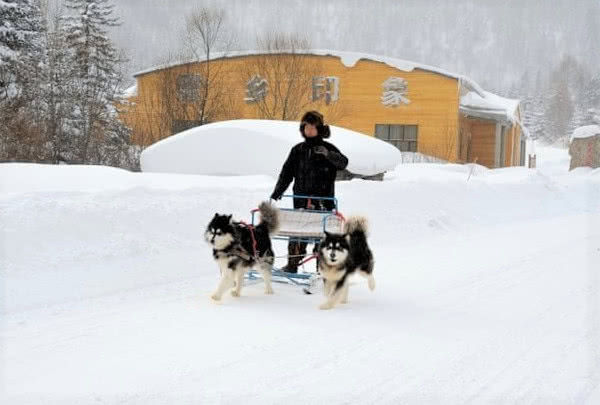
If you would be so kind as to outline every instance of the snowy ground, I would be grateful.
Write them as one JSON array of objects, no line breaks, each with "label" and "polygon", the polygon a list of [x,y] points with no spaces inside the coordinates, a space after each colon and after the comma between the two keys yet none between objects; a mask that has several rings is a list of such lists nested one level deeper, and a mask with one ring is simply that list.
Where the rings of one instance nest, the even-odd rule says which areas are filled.
[{"label": "snowy ground", "polygon": [[[422,164],[402,165],[382,182],[353,181],[337,184],[343,213],[363,213],[370,218],[377,288],[372,294],[360,278],[350,290],[350,303],[330,311],[318,311],[322,296],[305,296],[292,286],[275,284],[275,296],[262,295],[262,285],[247,286],[239,299],[227,296],[220,305],[208,300],[219,274],[201,234],[215,210],[248,220],[248,210],[269,195],[275,181],[267,176],[218,178],[188,175],[136,174],[105,168],[0,164],[0,300],[0,404],[46,404],[351,403],[355,404],[442,403],[600,403],[600,170],[579,169],[569,174],[567,152],[538,148],[538,169],[510,168],[490,171],[479,166]],[[278,244],[276,254],[284,254],[286,249]]]}]

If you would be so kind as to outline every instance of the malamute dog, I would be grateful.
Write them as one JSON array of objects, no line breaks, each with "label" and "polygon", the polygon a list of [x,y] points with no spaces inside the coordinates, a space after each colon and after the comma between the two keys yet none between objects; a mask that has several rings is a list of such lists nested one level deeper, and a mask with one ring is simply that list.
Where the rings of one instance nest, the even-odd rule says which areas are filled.
[{"label": "malamute dog", "polygon": [[245,272],[257,265],[263,276],[265,284],[265,294],[273,294],[271,283],[271,272],[274,261],[274,255],[271,245],[270,234],[276,231],[279,225],[277,209],[267,202],[262,202],[259,207],[261,222],[252,229],[248,226],[237,222],[232,222],[232,215],[221,215],[216,213],[208,225],[205,232],[205,239],[213,248],[213,257],[220,268],[221,278],[217,288],[210,297],[218,302],[226,290],[231,287],[231,295],[239,298]]},{"label": "malamute dog", "polygon": [[368,286],[372,291],[375,287],[375,281],[373,275],[374,259],[371,251],[367,243],[367,220],[362,217],[349,217],[345,224],[345,234],[334,234],[326,232],[319,246],[318,256],[319,260],[319,270],[324,280],[324,290],[327,300],[318,308],[323,309],[331,309],[339,302],[346,303],[348,299],[349,277],[356,272],[368,278]]}]

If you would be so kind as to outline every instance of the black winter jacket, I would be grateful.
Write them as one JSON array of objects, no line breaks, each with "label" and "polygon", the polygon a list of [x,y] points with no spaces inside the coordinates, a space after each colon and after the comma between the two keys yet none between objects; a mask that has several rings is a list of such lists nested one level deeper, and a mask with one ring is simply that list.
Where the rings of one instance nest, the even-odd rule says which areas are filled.
[{"label": "black winter jacket", "polygon": [[[349,160],[332,144],[325,141],[320,137],[308,138],[303,142],[294,146],[283,166],[271,198],[279,199],[292,181],[294,181],[293,192],[296,195],[327,197],[334,197],[335,191],[335,182],[337,170],[345,169]],[[306,208],[306,199],[294,199],[294,208]],[[315,153],[315,147],[324,146],[328,151],[327,157],[321,154]],[[330,210],[334,207],[333,201],[323,200],[323,208]]]}]

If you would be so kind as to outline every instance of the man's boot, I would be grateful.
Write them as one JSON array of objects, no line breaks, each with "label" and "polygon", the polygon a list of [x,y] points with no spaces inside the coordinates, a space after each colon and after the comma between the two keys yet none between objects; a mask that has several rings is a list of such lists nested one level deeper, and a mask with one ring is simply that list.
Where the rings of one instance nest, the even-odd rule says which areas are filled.
[{"label": "man's boot", "polygon": [[289,259],[288,257],[288,262],[282,269],[281,267],[281,271],[289,273],[297,273],[297,269],[299,262],[296,257],[290,257]]},{"label": "man's boot", "polygon": [[299,264],[302,260],[306,252],[306,244],[302,242],[290,242],[288,245],[288,264],[281,269],[282,271],[290,273],[297,273],[297,269]]}]

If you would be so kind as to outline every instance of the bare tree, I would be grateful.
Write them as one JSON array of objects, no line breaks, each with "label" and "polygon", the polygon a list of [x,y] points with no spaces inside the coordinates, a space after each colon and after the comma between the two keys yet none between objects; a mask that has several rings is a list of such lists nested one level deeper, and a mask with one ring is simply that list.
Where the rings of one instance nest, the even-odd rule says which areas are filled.
[{"label": "bare tree", "polygon": [[[132,129],[133,135],[132,141],[137,145],[147,146],[171,134],[176,126],[175,122],[186,119],[186,107],[177,102],[177,78],[182,72],[171,69],[164,69],[159,72],[161,78],[155,81],[155,91],[142,93],[138,90],[138,94],[123,102],[119,107],[126,124]],[[169,66],[180,61],[181,55],[169,54],[158,62],[161,66]]]},{"label": "bare tree", "polygon": [[277,33],[272,33],[257,39],[259,54],[254,57],[249,57],[241,70],[241,81],[248,88],[246,102],[253,105],[259,118],[271,119],[292,120],[298,118],[304,109],[314,102],[312,97],[313,85],[313,79],[324,76],[322,64],[314,59],[306,52],[310,47],[309,41],[304,38]]},{"label": "bare tree", "polygon": [[[183,36],[184,54],[187,58],[199,63],[199,67],[189,72],[187,76],[176,77],[176,85],[179,101],[188,104],[185,108],[187,118],[201,125],[233,114],[233,95],[229,89],[224,64],[213,61],[215,53],[219,52],[219,56],[225,56],[235,43],[235,36],[226,28],[226,15],[224,9],[206,8],[198,8],[186,18],[186,27]],[[193,76],[198,72],[200,76]]]},{"label": "bare tree", "polygon": [[179,52],[170,53],[158,61],[159,66],[166,67],[157,71],[158,80],[152,81],[153,91],[138,95],[125,105],[121,106],[125,113],[121,115],[126,119],[134,135],[134,142],[141,145],[148,145],[165,137],[192,127],[223,119],[235,118],[239,110],[235,108],[234,95],[230,88],[231,82],[224,68],[224,64],[214,60],[216,55],[225,56],[235,42],[234,36],[226,29],[226,17],[223,10],[211,8],[198,8],[186,17],[185,26],[181,36],[183,47]]},{"label": "bare tree", "polygon": [[460,135],[458,133],[456,124],[448,124],[440,127],[440,131],[439,140],[433,144],[431,144],[422,147],[421,153],[439,158],[445,161],[450,162],[460,161],[459,148],[458,144]]}]

